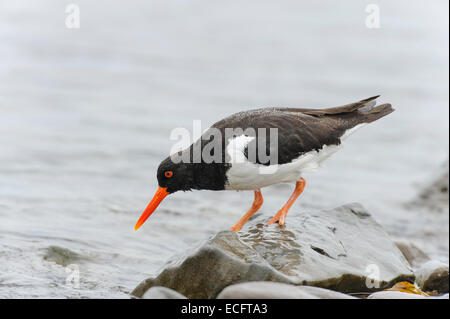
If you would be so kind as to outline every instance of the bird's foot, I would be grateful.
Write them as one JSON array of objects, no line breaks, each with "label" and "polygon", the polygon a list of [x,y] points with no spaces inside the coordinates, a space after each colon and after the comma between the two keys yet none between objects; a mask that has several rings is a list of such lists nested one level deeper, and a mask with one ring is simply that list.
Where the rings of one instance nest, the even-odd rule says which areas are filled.
[{"label": "bird's foot", "polygon": [[289,199],[286,203],[277,213],[273,218],[266,223],[267,227],[268,226],[274,223],[278,222],[280,226],[284,226],[286,216],[290,208],[295,201],[302,192],[306,184],[306,182],[304,178],[300,178],[300,179],[296,184],[295,190],[294,191]]},{"label": "bird's foot", "polygon": [[283,226],[285,223],[285,219],[287,214],[287,210],[281,209],[282,210],[278,211],[276,215],[266,223],[266,226],[272,225],[273,223],[277,223],[281,226]]}]

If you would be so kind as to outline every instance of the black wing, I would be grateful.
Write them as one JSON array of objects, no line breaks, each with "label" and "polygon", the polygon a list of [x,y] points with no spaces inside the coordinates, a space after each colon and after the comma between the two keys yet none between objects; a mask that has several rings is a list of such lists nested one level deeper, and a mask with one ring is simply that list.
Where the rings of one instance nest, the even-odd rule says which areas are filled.
[{"label": "black wing", "polygon": [[[320,109],[280,108],[265,108],[237,113],[211,126],[220,130],[223,135],[222,141],[226,146],[225,134],[225,128],[242,129],[248,136],[257,136],[254,140],[248,144],[246,155],[249,161],[260,164],[269,165],[270,152],[273,152],[276,144],[273,134],[270,134],[270,129],[277,129],[278,164],[288,163],[303,154],[315,150],[320,150],[325,145],[338,145],[343,134],[349,129],[359,124],[371,122],[394,111],[389,104],[384,104],[374,108],[376,96],[361,101],[334,108]],[[266,148],[260,151],[264,156],[259,153],[261,147]]]}]

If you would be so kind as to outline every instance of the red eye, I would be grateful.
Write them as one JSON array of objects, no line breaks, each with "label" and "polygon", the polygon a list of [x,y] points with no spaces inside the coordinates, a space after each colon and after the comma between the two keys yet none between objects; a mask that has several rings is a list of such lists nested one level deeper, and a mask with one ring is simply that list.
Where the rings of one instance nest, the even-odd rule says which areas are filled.
[{"label": "red eye", "polygon": [[166,171],[164,174],[166,178],[171,178],[173,175],[173,171]]}]

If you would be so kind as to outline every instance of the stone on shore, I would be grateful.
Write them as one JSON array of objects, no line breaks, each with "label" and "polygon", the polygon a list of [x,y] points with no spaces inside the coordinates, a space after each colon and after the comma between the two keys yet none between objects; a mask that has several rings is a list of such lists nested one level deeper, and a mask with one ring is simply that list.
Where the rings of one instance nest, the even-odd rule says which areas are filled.
[{"label": "stone on shore", "polygon": [[409,241],[405,240],[399,240],[395,242],[395,243],[405,257],[406,259],[413,268],[417,268],[419,267],[426,262],[430,260],[430,257],[418,247],[416,245]]},{"label": "stone on shore", "polygon": [[249,282],[236,284],[226,287],[217,297],[217,299],[358,299],[349,295],[334,291],[322,288],[309,286],[298,286],[282,283],[266,281],[259,281],[255,282]]},{"label": "stone on shore", "polygon": [[367,299],[424,299],[429,298],[422,295],[412,293],[408,293],[396,291],[380,291],[372,294],[367,297]]},{"label": "stone on shore", "polygon": [[449,265],[435,260],[431,260],[423,264],[420,268],[415,271],[416,277],[416,282],[419,287],[424,291],[433,291],[440,294],[449,292]]},{"label": "stone on shore", "polygon": [[449,204],[449,161],[447,160],[442,166],[439,173],[437,175],[420,193],[417,199],[412,202],[410,206],[416,206],[424,207],[432,211],[448,212]]},{"label": "stone on shore", "polygon": [[435,296],[425,296],[417,294],[395,291],[380,291],[372,294],[367,297],[367,299],[449,299],[449,295],[448,293],[443,295]]},{"label": "stone on shore", "polygon": [[187,299],[186,297],[176,291],[172,289],[160,286],[155,286],[146,291],[142,297],[144,299]]},{"label": "stone on shore", "polygon": [[145,280],[135,288],[132,294],[140,298],[150,288],[156,286],[164,286],[175,290],[189,298],[215,298],[224,288],[233,284],[252,281],[271,281],[297,285],[316,286],[346,293],[357,292],[370,292],[390,287],[399,281],[414,281],[414,276],[408,262],[383,229],[360,204],[349,204],[327,211],[316,212],[290,213],[285,227],[281,228],[277,225],[265,226],[266,218],[259,217],[248,222],[241,232],[223,231],[182,255],[172,258],[164,268],[154,277]]}]

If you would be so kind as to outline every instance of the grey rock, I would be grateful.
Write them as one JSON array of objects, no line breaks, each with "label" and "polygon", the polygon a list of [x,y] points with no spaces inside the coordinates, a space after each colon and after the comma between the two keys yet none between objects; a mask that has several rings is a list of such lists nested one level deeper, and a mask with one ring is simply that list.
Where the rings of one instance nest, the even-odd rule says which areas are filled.
[{"label": "grey rock", "polygon": [[142,297],[144,299],[188,299],[185,296],[172,289],[165,287],[159,286],[155,286],[146,291]]},{"label": "grey rock", "polygon": [[349,295],[334,291],[322,288],[309,286],[298,286],[282,283],[263,281],[259,281],[255,282],[251,282],[235,284],[227,287],[217,296],[217,299],[358,299]]},{"label": "grey rock", "polygon": [[55,262],[55,263],[65,267],[71,264],[78,263],[83,260],[87,260],[88,258],[81,255],[66,248],[61,247],[57,246],[50,246],[45,249],[43,259],[47,261]]},{"label": "grey rock", "polygon": [[411,242],[406,240],[399,240],[395,242],[396,245],[402,253],[413,268],[417,268],[419,267],[426,262],[430,260],[430,257],[419,248]]},{"label": "grey rock", "polygon": [[449,161],[447,160],[442,166],[439,172],[432,182],[427,185],[420,193],[417,199],[413,201],[411,206],[417,205],[420,206],[425,207],[432,211],[448,211],[449,203]]},{"label": "grey rock", "polygon": [[[414,276],[407,261],[383,229],[360,204],[349,204],[332,210],[312,213],[290,213],[285,227],[281,228],[277,225],[265,226],[266,218],[260,217],[249,221],[242,232],[223,231],[182,255],[172,258],[155,277],[145,280],[135,288],[132,294],[139,297],[152,286],[164,286],[173,289],[190,298],[214,298],[226,287],[237,283],[253,281],[271,281],[299,285],[315,286],[343,292],[357,292],[374,291],[389,287],[399,281],[414,281]],[[373,276],[377,277],[377,281],[371,280]]]},{"label": "grey rock", "polygon": [[367,297],[367,299],[423,299],[430,298],[425,296],[412,293],[408,293],[396,291],[380,291],[372,294]]},{"label": "grey rock", "polygon": [[435,291],[438,293],[449,293],[449,265],[435,260],[430,260],[422,265],[420,268],[415,271],[416,277],[416,282],[419,287],[424,291]]}]

